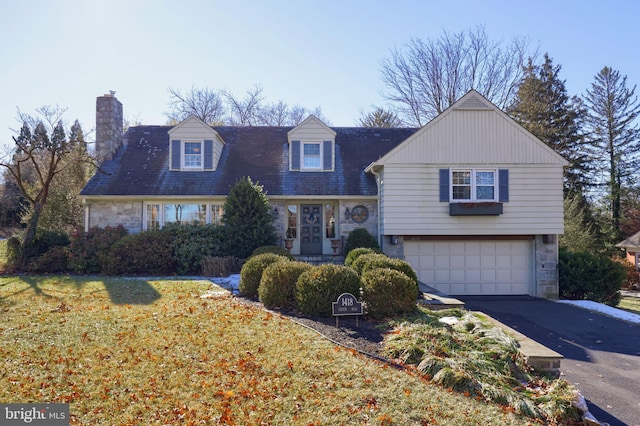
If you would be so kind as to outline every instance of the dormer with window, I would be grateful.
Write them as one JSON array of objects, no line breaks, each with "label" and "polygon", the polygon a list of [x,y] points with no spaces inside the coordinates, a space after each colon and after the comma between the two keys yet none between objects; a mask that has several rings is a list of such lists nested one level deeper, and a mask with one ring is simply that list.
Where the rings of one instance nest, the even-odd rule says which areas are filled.
[{"label": "dormer with window", "polygon": [[296,127],[288,132],[289,152],[289,169],[292,171],[334,171],[335,161],[335,140],[336,132],[334,131],[315,116],[311,115]]},{"label": "dormer with window", "polygon": [[170,170],[181,171],[212,171],[216,170],[223,148],[224,142],[216,131],[196,117],[191,116],[168,131],[170,147]]}]

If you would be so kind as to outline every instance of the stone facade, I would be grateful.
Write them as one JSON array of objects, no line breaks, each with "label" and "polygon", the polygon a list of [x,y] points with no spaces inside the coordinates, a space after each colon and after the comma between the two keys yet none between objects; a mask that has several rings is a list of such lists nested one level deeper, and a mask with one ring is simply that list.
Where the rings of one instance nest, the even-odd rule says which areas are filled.
[{"label": "stone facade", "polygon": [[535,238],[535,274],[536,296],[548,299],[559,299],[558,265],[557,260],[559,255],[557,235],[537,235]]},{"label": "stone facade", "polygon": [[123,107],[121,102],[114,96],[114,92],[97,98],[96,105],[96,153],[99,163],[106,159],[111,159],[113,155],[123,142]]},{"label": "stone facade", "polygon": [[143,203],[139,201],[133,202],[92,202],[87,219],[88,223],[87,229],[94,227],[98,227],[103,228],[109,226],[114,227],[121,224],[131,233],[136,233],[142,231]]}]

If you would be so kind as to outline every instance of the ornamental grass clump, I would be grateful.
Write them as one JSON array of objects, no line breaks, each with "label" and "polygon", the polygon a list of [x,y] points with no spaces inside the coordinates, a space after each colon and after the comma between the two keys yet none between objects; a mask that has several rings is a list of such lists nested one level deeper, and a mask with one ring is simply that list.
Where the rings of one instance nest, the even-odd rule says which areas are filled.
[{"label": "ornamental grass clump", "polygon": [[571,405],[577,391],[565,381],[537,373],[530,368],[518,350],[517,342],[497,327],[489,327],[473,313],[454,310],[427,312],[421,310],[420,314],[409,320],[396,324],[394,331],[388,334],[385,344],[386,355],[407,364],[414,365],[434,382],[467,395],[512,407],[516,413],[543,420],[554,419],[558,424],[579,419],[581,414]]},{"label": "ornamental grass clump", "polygon": [[242,267],[240,275],[239,293],[246,296],[257,298],[258,296],[258,290],[263,272],[270,264],[277,262],[289,262],[290,260],[286,257],[270,253],[265,253],[249,258]]},{"label": "ornamental grass clump", "polygon": [[305,314],[316,316],[330,316],[332,312],[332,305],[342,293],[350,293],[358,297],[361,284],[360,278],[356,272],[352,269],[343,265],[323,264],[324,265],[315,266],[300,275],[296,284],[296,299],[298,304],[298,308]]},{"label": "ornamental grass clump", "polygon": [[307,263],[296,261],[288,262],[276,262],[271,264],[264,269],[258,289],[258,293],[259,299],[265,307],[272,308],[276,307],[285,308],[296,308],[296,283],[300,275],[314,266]]},{"label": "ornamental grass clump", "polygon": [[362,277],[363,299],[367,307],[367,314],[374,318],[380,318],[389,317],[410,312],[416,308],[416,302],[418,294],[418,288],[415,281],[402,272],[393,269],[377,268],[363,273]]}]

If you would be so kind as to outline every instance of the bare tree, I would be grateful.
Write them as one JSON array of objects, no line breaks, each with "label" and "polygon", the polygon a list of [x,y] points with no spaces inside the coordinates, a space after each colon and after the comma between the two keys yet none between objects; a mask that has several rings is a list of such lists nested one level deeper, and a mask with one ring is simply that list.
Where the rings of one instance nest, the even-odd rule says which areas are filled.
[{"label": "bare tree", "polygon": [[206,87],[201,89],[193,88],[184,95],[177,89],[169,88],[170,100],[169,105],[171,109],[166,115],[170,124],[176,124],[192,115],[197,117],[209,125],[221,125],[224,121],[224,106],[221,93],[215,91]]},{"label": "bare tree", "polygon": [[228,120],[231,125],[248,126],[252,126],[260,124],[259,119],[261,104],[263,100],[262,88],[256,85],[254,88],[247,91],[243,99],[236,98],[234,95],[229,92],[225,92],[223,93],[230,107],[230,115]]},{"label": "bare tree", "polygon": [[475,89],[501,108],[505,108],[513,98],[523,74],[523,69],[527,59],[538,55],[537,51],[528,54],[529,41],[525,38],[516,38],[505,48],[501,42],[491,42],[483,27],[477,27],[472,30],[455,34],[445,32],[439,39],[424,41],[415,38],[405,46],[404,50],[392,49],[391,57],[382,61],[382,79],[388,90],[384,97],[398,104],[398,111],[402,120],[413,125],[421,126],[446,109],[470,89]]},{"label": "bare tree", "polygon": [[62,119],[65,109],[58,107],[44,106],[36,110],[39,116],[32,116],[18,112],[18,118],[23,124],[17,137],[12,137],[16,145],[0,161],[0,166],[4,167],[12,178],[29,205],[30,211],[19,261],[24,262],[32,253],[35,236],[41,214],[51,193],[54,180],[57,176],[80,162],[94,164],[94,162],[85,149],[77,149],[78,145],[74,141],[70,142],[66,137]]}]

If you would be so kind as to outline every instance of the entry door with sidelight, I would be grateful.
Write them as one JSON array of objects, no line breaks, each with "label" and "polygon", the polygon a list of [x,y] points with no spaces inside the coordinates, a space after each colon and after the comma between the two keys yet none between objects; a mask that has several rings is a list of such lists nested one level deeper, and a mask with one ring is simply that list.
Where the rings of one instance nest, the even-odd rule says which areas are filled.
[{"label": "entry door with sidelight", "polygon": [[300,255],[318,255],[322,254],[322,230],[323,228],[322,205],[318,204],[301,204],[300,229],[301,234],[300,245]]}]

